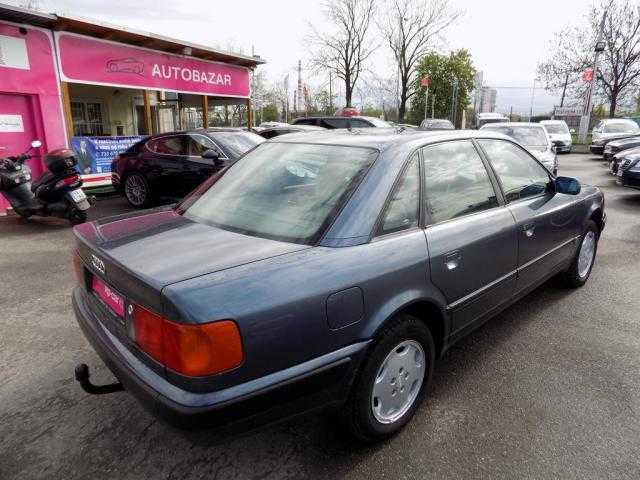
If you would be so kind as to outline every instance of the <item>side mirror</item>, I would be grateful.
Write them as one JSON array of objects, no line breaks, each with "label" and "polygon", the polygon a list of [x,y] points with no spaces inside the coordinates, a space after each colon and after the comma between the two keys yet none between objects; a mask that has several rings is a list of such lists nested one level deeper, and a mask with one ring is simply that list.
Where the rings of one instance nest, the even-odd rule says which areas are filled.
[{"label": "side mirror", "polygon": [[212,160],[214,164],[218,165],[222,165],[223,163],[218,152],[212,149],[208,149],[203,152],[201,156],[202,158]]},{"label": "side mirror", "polygon": [[38,148],[42,146],[42,142],[41,141],[36,139],[31,142],[31,147],[34,148]]},{"label": "side mirror", "polygon": [[555,190],[557,193],[561,193],[569,195],[576,195],[580,193],[581,189],[580,183],[576,178],[560,176],[555,179]]}]

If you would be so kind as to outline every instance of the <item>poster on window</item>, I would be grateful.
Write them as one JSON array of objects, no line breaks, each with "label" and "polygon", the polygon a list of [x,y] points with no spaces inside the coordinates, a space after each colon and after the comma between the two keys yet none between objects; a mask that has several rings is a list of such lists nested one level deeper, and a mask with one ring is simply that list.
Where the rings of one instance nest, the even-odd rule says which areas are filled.
[{"label": "poster on window", "polygon": [[98,137],[76,136],[71,139],[71,148],[75,151],[78,164],[77,169],[82,174],[92,174],[109,173],[111,170],[111,164],[115,156],[125,151],[140,140],[145,136],[128,136]]}]

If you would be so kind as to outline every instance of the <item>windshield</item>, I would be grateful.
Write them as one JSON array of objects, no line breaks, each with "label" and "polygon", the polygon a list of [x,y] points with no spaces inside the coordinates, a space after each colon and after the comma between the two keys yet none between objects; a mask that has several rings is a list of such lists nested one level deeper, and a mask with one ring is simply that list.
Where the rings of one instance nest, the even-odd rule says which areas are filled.
[{"label": "windshield", "polygon": [[264,138],[251,132],[236,131],[238,132],[213,132],[210,134],[217,144],[224,150],[226,154],[234,158],[237,158],[255,146],[265,141]]},{"label": "windshield", "polygon": [[423,120],[422,125],[424,128],[441,129],[454,129],[453,125],[450,121],[446,120]]},{"label": "windshield", "polygon": [[568,134],[569,130],[567,126],[562,124],[544,124],[544,128],[546,129],[549,134]]},{"label": "windshield", "polygon": [[312,244],[317,240],[335,217],[346,200],[377,156],[377,151],[372,149],[339,146],[283,143],[266,143],[248,154],[235,164],[185,210],[184,215],[192,220],[245,234],[298,243]]},{"label": "windshield", "polygon": [[539,146],[544,147],[548,146],[547,138],[544,130],[542,127],[532,126],[500,126],[498,123],[497,125],[489,127],[492,130],[498,131],[511,137],[523,145],[528,146]]},{"label": "windshield", "polygon": [[624,122],[606,123],[604,127],[604,133],[629,133],[637,131],[638,127],[636,123],[632,121],[627,121],[629,122]]}]

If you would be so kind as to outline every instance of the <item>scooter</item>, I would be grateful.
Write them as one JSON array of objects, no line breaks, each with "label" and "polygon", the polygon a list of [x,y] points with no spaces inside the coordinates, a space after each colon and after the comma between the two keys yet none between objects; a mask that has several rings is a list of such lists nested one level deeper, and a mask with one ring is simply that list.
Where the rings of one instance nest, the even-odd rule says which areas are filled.
[{"label": "scooter", "polygon": [[90,200],[81,188],[83,182],[75,168],[77,161],[73,151],[68,149],[59,149],[49,152],[45,157],[45,164],[47,169],[38,180],[32,183],[31,169],[25,163],[30,157],[29,152],[35,148],[39,148],[42,143],[38,140],[34,140],[31,144],[31,148],[20,155],[4,158],[0,158],[0,192],[11,205],[15,212],[26,219],[32,216],[53,216],[68,219],[73,225],[83,223],[87,220],[87,211],[91,205]]}]

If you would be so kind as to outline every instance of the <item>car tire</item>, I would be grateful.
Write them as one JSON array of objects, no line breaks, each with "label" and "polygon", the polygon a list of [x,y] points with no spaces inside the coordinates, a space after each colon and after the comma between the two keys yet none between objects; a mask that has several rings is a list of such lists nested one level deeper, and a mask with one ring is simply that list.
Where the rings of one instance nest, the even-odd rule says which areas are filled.
[{"label": "car tire", "polygon": [[138,172],[134,172],[126,176],[123,186],[122,186],[124,195],[130,205],[135,208],[147,208],[153,204],[153,198],[151,186],[145,176]]},{"label": "car tire", "polygon": [[404,314],[398,316],[387,325],[378,336],[364,359],[350,392],[347,403],[342,411],[342,420],[351,434],[361,441],[369,443],[382,440],[399,432],[411,419],[424,397],[432,378],[435,359],[435,348],[433,338],[429,329],[419,318]]},{"label": "car tire", "polygon": [[560,275],[561,282],[565,287],[572,288],[577,288],[582,286],[587,282],[594,264],[597,251],[597,247],[600,233],[596,223],[590,220],[587,224],[584,232],[580,238],[580,243],[570,267]]}]

